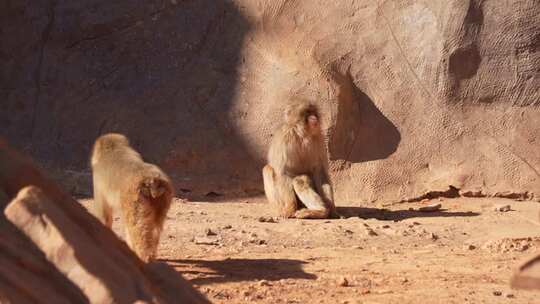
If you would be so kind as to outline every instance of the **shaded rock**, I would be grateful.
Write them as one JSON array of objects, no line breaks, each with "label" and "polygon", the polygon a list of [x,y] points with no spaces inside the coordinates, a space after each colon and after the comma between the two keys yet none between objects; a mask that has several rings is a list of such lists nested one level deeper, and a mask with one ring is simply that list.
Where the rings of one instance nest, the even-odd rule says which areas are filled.
[{"label": "shaded rock", "polygon": [[[87,298],[93,303],[131,303],[137,301],[141,301],[149,303],[174,303],[173,299],[185,298],[204,303],[204,299],[188,287],[185,281],[174,271],[166,275],[160,274],[156,267],[161,267],[162,272],[171,269],[167,266],[145,265],[135,257],[119,255],[114,249],[121,243],[118,239],[116,244],[98,244],[76,223],[55,203],[48,199],[39,188],[31,186],[22,189],[17,196],[8,206],[5,211],[6,217],[28,237],[32,240],[41,251],[45,253],[47,260],[53,264],[72,282],[77,285]],[[106,246],[111,246],[110,250],[104,250]],[[141,272],[140,268],[147,268]],[[169,287],[164,289],[165,284]]]},{"label": "shaded rock", "polygon": [[4,219],[0,219],[0,302],[7,303],[90,303],[89,299],[84,295],[80,288],[63,275],[55,266],[48,261],[43,253],[23,234],[11,223]]}]

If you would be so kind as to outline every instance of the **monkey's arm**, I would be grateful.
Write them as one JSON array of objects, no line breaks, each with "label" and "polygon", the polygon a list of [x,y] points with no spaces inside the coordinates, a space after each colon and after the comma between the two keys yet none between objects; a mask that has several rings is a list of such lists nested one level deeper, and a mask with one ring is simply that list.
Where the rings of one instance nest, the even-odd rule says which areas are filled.
[{"label": "monkey's arm", "polygon": [[328,172],[328,163],[329,163],[326,151],[323,147],[321,150],[322,152],[320,156],[320,163],[318,173],[318,177],[321,187],[321,194],[326,201],[330,203],[332,208],[334,205],[333,190]]},{"label": "monkey's arm", "polygon": [[318,173],[320,184],[320,194],[329,208],[330,210],[330,216],[333,218],[337,218],[342,217],[336,210],[334,199],[333,189],[330,178],[328,172],[328,158],[325,152],[324,155],[321,155],[321,165],[319,169],[319,175]]},{"label": "monkey's arm", "polygon": [[332,207],[334,205],[334,201],[333,190],[328,174],[326,171],[322,170],[321,175],[321,187],[322,192],[321,194],[324,198],[325,199],[332,204]]}]

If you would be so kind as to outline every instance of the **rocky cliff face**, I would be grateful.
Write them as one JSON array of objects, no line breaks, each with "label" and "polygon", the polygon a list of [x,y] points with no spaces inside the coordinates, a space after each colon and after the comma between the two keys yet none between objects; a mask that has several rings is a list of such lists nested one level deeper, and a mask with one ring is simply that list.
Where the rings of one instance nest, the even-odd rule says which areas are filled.
[{"label": "rocky cliff face", "polygon": [[[339,203],[411,199],[433,191],[477,195],[540,195],[540,154],[538,149],[540,102],[540,7],[537,0],[492,1],[470,0],[434,1],[317,1],[273,0],[132,1],[124,3],[92,0],[75,1],[44,1],[4,1],[0,6],[0,101],[0,128],[10,142],[28,151],[48,167],[64,172],[88,171],[88,156],[93,140],[101,133],[112,131],[125,133],[147,159],[161,165],[174,179],[178,188],[201,193],[249,193],[262,189],[260,172],[269,140],[289,96],[300,95],[317,100],[323,109],[333,178]],[[83,193],[91,187],[87,181]]]}]

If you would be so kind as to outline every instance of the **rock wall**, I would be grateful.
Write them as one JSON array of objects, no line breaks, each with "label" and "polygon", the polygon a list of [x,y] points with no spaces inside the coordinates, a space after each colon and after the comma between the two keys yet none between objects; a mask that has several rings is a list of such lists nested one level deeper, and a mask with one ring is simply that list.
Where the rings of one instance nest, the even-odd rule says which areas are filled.
[{"label": "rock wall", "polygon": [[540,193],[540,156],[536,139],[540,133],[540,125],[535,119],[540,113],[540,6],[537,0],[483,1],[479,0],[421,1],[314,1],[276,0],[132,1],[122,4],[95,0],[71,1],[7,1],[0,5],[0,98],[4,106],[0,114],[1,133],[17,146],[26,150],[48,167],[65,175],[81,174],[82,192],[89,193],[88,156],[92,141],[101,133],[112,131],[125,133],[148,160],[161,164],[184,192],[250,194],[262,190],[260,171],[272,132],[281,119],[281,110],[291,94],[316,99],[323,109],[332,171],[338,204],[409,199],[432,193],[474,195],[497,195],[531,198]]}]

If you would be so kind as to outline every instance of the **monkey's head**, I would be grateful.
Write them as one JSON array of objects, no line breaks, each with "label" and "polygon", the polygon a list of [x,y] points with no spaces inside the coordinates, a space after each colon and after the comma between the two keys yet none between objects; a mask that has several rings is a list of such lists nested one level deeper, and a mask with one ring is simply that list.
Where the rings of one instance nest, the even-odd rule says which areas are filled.
[{"label": "monkey's head", "polygon": [[301,128],[309,134],[313,135],[317,135],[321,133],[320,113],[318,108],[315,104],[308,101],[303,100],[301,101],[296,101],[290,104],[287,108],[285,112],[285,120],[287,124],[291,126],[295,126]]},{"label": "monkey's head", "polygon": [[102,155],[106,153],[117,149],[121,147],[129,146],[129,140],[124,135],[117,133],[109,133],[99,137],[96,141],[93,148],[91,159],[91,166],[95,165],[99,160]]}]

